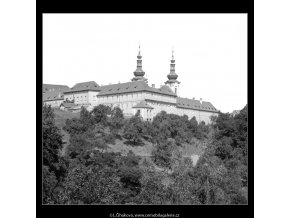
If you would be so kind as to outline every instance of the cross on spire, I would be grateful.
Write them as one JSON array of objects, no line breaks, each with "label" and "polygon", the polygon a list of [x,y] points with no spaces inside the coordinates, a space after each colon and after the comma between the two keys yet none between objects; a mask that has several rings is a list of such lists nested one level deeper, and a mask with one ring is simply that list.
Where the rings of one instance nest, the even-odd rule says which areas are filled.
[{"label": "cross on spire", "polygon": [[141,56],[140,51],[140,41],[139,43],[139,51],[138,56]]}]

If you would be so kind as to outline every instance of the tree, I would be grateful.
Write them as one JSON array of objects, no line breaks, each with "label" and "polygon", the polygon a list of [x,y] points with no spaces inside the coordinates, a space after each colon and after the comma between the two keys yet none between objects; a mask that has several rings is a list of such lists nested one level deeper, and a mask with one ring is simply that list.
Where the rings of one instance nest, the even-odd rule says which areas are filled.
[{"label": "tree", "polygon": [[141,184],[140,180],[142,175],[141,169],[139,167],[139,163],[140,157],[136,156],[131,150],[127,155],[127,156],[123,157],[122,160],[121,164],[119,168],[119,172],[118,174],[123,185],[124,190],[123,190],[126,194],[126,198],[124,199],[124,203],[127,203],[132,201],[132,199],[138,195],[141,189]]},{"label": "tree", "polygon": [[[216,119],[214,131],[214,137],[208,146],[195,168],[195,172],[193,177],[195,182],[197,183],[197,188],[196,193],[200,202],[203,204],[243,204],[247,203],[247,125],[247,105],[240,113],[234,117],[229,114],[220,113]],[[206,127],[202,123],[202,128]]]},{"label": "tree", "polygon": [[128,140],[135,145],[140,144],[141,144],[144,130],[144,126],[142,121],[140,115],[137,114],[132,117],[131,117],[129,121],[124,127],[124,132],[123,137]]},{"label": "tree", "polygon": [[206,138],[208,138],[209,129],[209,125],[206,125],[204,121],[201,121],[198,125],[196,130],[194,134],[194,135],[197,139],[202,140]]},{"label": "tree", "polygon": [[55,125],[54,114],[53,109],[49,106],[44,106],[43,109],[43,120],[42,124],[43,132],[43,164],[53,168],[54,167],[54,163],[58,163],[59,152],[62,147],[63,143],[62,138],[60,131]]},{"label": "tree", "polygon": [[153,148],[152,155],[152,159],[153,161],[157,166],[167,168],[171,168],[171,161],[172,153],[174,146],[172,142],[173,141],[166,141],[164,142],[158,142],[156,146]]},{"label": "tree", "polygon": [[180,116],[173,114],[168,114],[164,111],[161,111],[158,115],[153,118],[153,120],[152,124],[156,130],[154,136],[153,136],[156,140],[156,141],[160,140],[163,141],[167,139],[168,138],[174,138],[178,146],[185,142],[189,142],[190,140],[190,133],[188,127],[190,124],[188,120],[188,116],[184,115],[185,116]]},{"label": "tree", "polygon": [[94,123],[99,123],[105,126],[109,125],[108,124],[108,118],[111,114],[111,108],[108,106],[106,106],[101,104],[93,108],[93,111],[92,109],[91,113],[94,119]]},{"label": "tree", "polygon": [[196,132],[198,127],[198,123],[195,116],[193,116],[189,121],[189,126],[188,127],[191,132],[194,133]]},{"label": "tree", "polygon": [[116,107],[112,110],[111,115],[111,116],[109,120],[109,124],[111,131],[114,135],[117,135],[123,126],[124,124],[124,118],[123,111],[118,107]]},{"label": "tree", "polygon": [[56,187],[62,180],[65,176],[66,172],[67,164],[66,160],[60,156],[60,151],[63,145],[62,136],[59,129],[55,126],[55,122],[53,109],[49,106],[44,105],[42,113],[43,113],[42,127],[43,133],[43,202],[46,204],[55,202],[53,195],[53,191]]},{"label": "tree", "polygon": [[87,129],[91,128],[94,124],[94,119],[90,112],[89,111],[88,112],[86,108],[82,106],[81,108],[80,115],[80,121],[85,127],[86,125],[86,129]]},{"label": "tree", "polygon": [[122,186],[116,173],[112,168],[105,167],[101,167],[97,165],[91,166],[86,167],[82,165],[77,166],[77,167],[70,169],[67,177],[64,183],[64,191],[62,194],[63,203],[66,204],[119,204],[122,195]]},{"label": "tree", "polygon": [[156,129],[152,124],[152,123],[148,121],[144,121],[146,122],[143,122],[143,128],[144,126],[143,137],[144,139],[151,142],[151,143],[155,143],[155,141],[153,137],[155,136],[157,130]]},{"label": "tree", "polygon": [[63,130],[64,130],[70,134],[71,136],[75,135],[82,134],[88,130],[89,126],[90,125],[88,125],[80,120],[81,119],[73,118],[71,119],[67,119],[63,128]]},{"label": "tree", "polygon": [[142,177],[140,181],[142,187],[140,193],[135,197],[134,201],[138,204],[168,204],[170,203],[169,198],[169,194],[167,189],[162,183],[162,175],[159,174],[153,171],[144,171]]}]

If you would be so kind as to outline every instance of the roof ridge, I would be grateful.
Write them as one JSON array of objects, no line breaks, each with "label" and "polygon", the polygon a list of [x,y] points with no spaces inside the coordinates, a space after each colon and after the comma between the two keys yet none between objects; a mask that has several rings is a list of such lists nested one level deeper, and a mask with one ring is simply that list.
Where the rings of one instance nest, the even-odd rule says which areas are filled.
[{"label": "roof ridge", "polygon": [[77,83],[74,85],[80,84],[90,83],[94,83],[98,84],[94,81],[86,81],[88,82],[83,82]]}]

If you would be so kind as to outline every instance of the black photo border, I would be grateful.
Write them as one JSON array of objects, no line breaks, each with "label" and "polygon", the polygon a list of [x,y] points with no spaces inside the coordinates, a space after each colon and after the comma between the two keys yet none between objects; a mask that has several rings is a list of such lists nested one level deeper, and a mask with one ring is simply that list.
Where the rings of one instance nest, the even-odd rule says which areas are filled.
[{"label": "black photo border", "polygon": [[[36,202],[37,214],[39,217],[46,216],[57,217],[84,216],[97,217],[113,217],[110,215],[119,213],[121,215],[138,213],[151,214],[179,214],[179,217],[195,217],[200,216],[205,217],[209,216],[220,217],[233,217],[237,216],[248,217],[254,216],[254,120],[254,24],[254,1],[239,1],[196,1],[185,3],[170,1],[162,3],[152,3],[139,1],[131,2],[126,2],[122,1],[116,2],[111,2],[106,6],[98,1],[94,3],[90,3],[83,1],[42,1],[37,2],[36,11],[36,64],[36,82],[36,92],[37,138],[36,150],[37,182],[36,180],[37,188]],[[42,60],[42,36],[43,21],[41,16],[45,13],[233,13],[243,13],[247,14],[248,26],[248,68],[247,78],[248,82],[248,173],[249,180],[248,189],[248,205],[164,205],[160,206],[154,205],[59,205],[43,205],[42,202],[42,85],[43,81]]]}]

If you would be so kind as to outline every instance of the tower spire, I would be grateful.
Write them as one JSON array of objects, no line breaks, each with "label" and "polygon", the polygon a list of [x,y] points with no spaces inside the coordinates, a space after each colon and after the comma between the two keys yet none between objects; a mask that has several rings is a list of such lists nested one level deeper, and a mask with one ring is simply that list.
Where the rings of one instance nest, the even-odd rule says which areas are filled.
[{"label": "tower spire", "polygon": [[130,81],[143,81],[147,82],[147,80],[148,79],[144,78],[145,73],[142,68],[142,58],[140,48],[140,42],[139,44],[139,51],[137,57],[137,68],[134,72],[134,76],[136,76]]},{"label": "tower spire", "polygon": [[138,56],[141,56],[140,51],[140,41],[139,43],[139,51]]},{"label": "tower spire", "polygon": [[180,82],[178,81],[177,80],[178,76],[175,72],[175,65],[174,54],[174,50],[172,46],[172,59],[169,61],[171,62],[170,65],[170,72],[167,76],[168,80],[164,83],[169,86],[176,95],[179,96],[179,86]]}]

